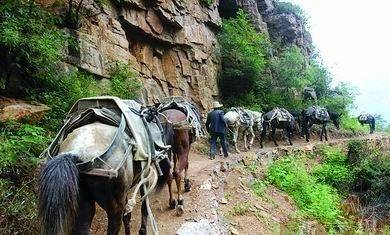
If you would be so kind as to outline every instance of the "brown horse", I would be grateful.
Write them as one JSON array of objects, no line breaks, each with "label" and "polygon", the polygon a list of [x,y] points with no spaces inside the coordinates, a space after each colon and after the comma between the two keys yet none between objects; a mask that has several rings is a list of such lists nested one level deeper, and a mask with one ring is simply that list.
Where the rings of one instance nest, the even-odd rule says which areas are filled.
[{"label": "brown horse", "polygon": [[[167,144],[172,146],[171,151],[168,155],[172,162],[172,154],[174,163],[173,174],[169,172],[163,172],[167,177],[167,183],[169,191],[169,205],[171,209],[175,209],[177,205],[177,207],[179,216],[184,212],[184,201],[182,197],[181,188],[182,171],[185,170],[184,181],[184,187],[186,192],[190,191],[191,186],[188,177],[188,172],[189,162],[188,160],[190,148],[193,141],[193,138],[191,132],[192,128],[189,127],[186,121],[187,117],[184,113],[178,110],[174,109],[169,109],[162,112],[162,114],[166,120],[162,122],[166,144]],[[175,179],[178,192],[178,197],[177,201],[173,199],[171,186],[173,178]]]}]

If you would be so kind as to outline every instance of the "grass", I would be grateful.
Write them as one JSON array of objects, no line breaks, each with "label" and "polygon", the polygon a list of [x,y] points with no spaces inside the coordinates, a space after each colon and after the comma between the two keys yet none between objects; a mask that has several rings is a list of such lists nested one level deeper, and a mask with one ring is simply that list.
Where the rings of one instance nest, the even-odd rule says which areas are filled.
[{"label": "grass", "polygon": [[257,196],[259,197],[263,197],[265,192],[265,190],[267,187],[267,183],[264,181],[256,179],[253,183],[251,188],[252,188],[253,193]]},{"label": "grass", "polygon": [[249,211],[250,205],[249,203],[242,202],[238,202],[238,203],[234,205],[230,212],[231,215],[235,216],[240,215],[240,216],[244,215]]},{"label": "grass", "polygon": [[267,179],[281,189],[288,193],[294,200],[299,208],[306,217],[319,220],[319,221],[330,229],[337,227],[342,216],[342,212],[340,208],[340,197],[337,192],[336,189],[328,185],[317,181],[316,177],[309,174],[306,170],[302,162],[302,158],[298,157],[287,157],[277,161],[268,169]]}]

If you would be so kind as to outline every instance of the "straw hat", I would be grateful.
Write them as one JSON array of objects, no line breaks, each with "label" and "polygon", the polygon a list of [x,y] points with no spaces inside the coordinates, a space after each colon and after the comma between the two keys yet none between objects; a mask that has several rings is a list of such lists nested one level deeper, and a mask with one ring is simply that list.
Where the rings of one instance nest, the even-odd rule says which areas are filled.
[{"label": "straw hat", "polygon": [[223,105],[218,102],[219,101],[215,101],[214,100],[213,105],[214,110],[215,108],[219,108],[223,106]]}]

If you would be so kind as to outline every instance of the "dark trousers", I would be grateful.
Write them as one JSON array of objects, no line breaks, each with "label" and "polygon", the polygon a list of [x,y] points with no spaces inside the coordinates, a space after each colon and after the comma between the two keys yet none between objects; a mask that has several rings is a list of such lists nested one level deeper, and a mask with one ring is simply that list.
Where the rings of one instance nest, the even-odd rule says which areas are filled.
[{"label": "dark trousers", "polygon": [[214,158],[217,152],[217,139],[219,139],[220,140],[224,155],[226,157],[228,156],[228,152],[226,138],[226,134],[220,133],[211,133],[210,144],[210,157]]}]

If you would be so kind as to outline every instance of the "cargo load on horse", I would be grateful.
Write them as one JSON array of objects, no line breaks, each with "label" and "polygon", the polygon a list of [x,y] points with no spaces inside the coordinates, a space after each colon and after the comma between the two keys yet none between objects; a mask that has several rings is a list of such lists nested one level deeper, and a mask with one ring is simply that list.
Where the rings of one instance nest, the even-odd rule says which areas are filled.
[{"label": "cargo load on horse", "polygon": [[[142,204],[142,222],[140,234],[146,234],[146,225],[148,215],[151,222],[153,232],[158,234],[158,229],[150,208],[148,196],[155,187],[158,180],[170,165],[166,155],[171,146],[164,145],[163,134],[156,107],[144,107],[132,100],[121,100],[116,97],[94,97],[79,100],[71,109],[63,126],[43,155],[46,159],[47,163],[43,170],[40,182],[39,204],[39,214],[44,234],[65,234],[72,233],[81,234],[88,233],[94,215],[96,202],[106,211],[108,218],[108,234],[118,234],[123,219],[126,234],[130,234],[130,215],[136,203],[136,195],[140,191]],[[127,196],[132,187],[134,189],[131,195]]]},{"label": "cargo load on horse", "polygon": [[293,130],[296,123],[295,119],[287,110],[283,108],[275,107],[275,108],[268,112],[263,115],[263,119],[262,132],[260,142],[261,148],[263,148],[263,140],[264,142],[266,136],[267,130],[269,127],[271,129],[272,137],[275,146],[279,146],[278,145],[275,138],[276,129],[285,129],[287,134],[288,140],[290,145],[292,145],[292,143],[291,139],[293,134]]},{"label": "cargo load on horse", "polygon": [[185,121],[185,122],[189,124],[189,126],[193,128],[193,137],[200,138],[204,136],[205,135],[205,131],[202,124],[202,120],[201,115],[198,108],[197,109],[196,105],[188,101],[183,97],[179,96],[170,96],[172,97],[167,97],[162,100],[157,110],[161,113],[165,111],[165,110],[174,109],[178,110],[184,113],[187,117]]}]

